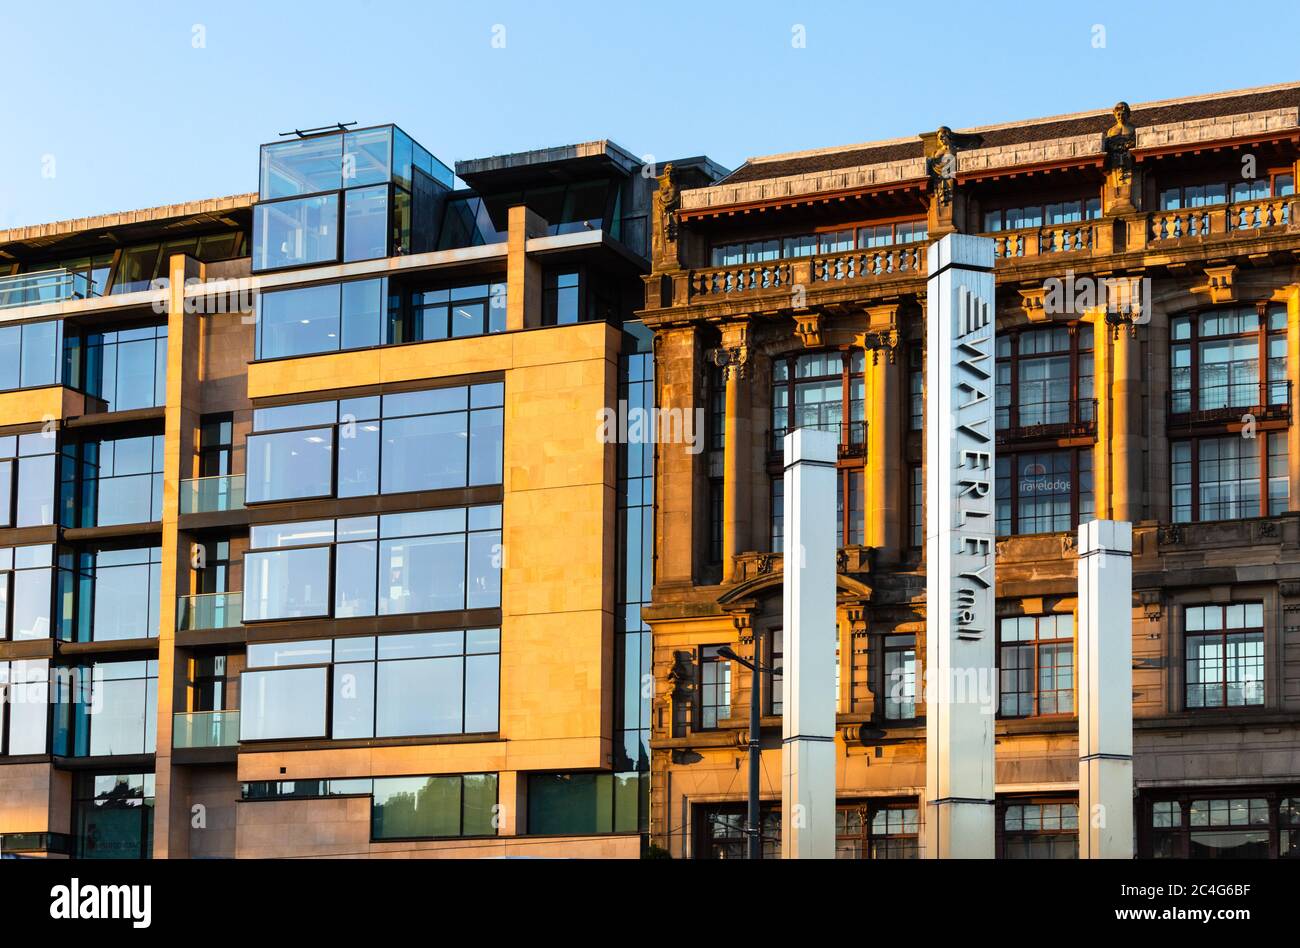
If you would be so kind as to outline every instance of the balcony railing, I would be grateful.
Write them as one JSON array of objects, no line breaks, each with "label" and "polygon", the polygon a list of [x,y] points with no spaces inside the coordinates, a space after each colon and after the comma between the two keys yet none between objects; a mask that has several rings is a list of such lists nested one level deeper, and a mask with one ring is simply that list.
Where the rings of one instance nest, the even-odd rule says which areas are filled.
[{"label": "balcony railing", "polygon": [[238,627],[242,622],[242,592],[223,592],[178,597],[177,626],[178,631],[195,631]]},{"label": "balcony railing", "polygon": [[1169,420],[1171,424],[1193,424],[1239,422],[1246,413],[1254,416],[1256,420],[1290,419],[1291,383],[1287,380],[1253,381],[1206,386],[1201,386],[1196,389],[1172,389],[1166,393]]},{"label": "balcony railing", "polygon": [[826,423],[799,425],[788,428],[772,428],[769,451],[776,455],[783,451],[783,440],[785,435],[798,428],[808,428],[832,432],[838,436],[838,456],[842,458],[865,457],[867,432],[867,421],[856,421],[847,423]]},{"label": "balcony railing", "polygon": [[692,271],[690,275],[690,296],[695,297],[708,297],[731,296],[784,288],[791,285],[791,270],[789,261],[776,261],[741,264]]},{"label": "balcony railing", "polygon": [[173,748],[206,748],[233,747],[239,743],[239,710],[224,710],[203,712],[179,712],[174,714],[173,729]]},{"label": "balcony railing", "polygon": [[1091,251],[1094,244],[1095,222],[1088,221],[986,234],[994,240],[995,257],[1000,259],[1083,251]]},{"label": "balcony railing", "polygon": [[813,282],[852,281],[900,273],[925,272],[925,245],[918,243],[870,249],[857,250],[813,257],[811,271]]},{"label": "balcony railing", "polygon": [[0,277],[0,309],[4,309],[76,299],[87,299],[98,295],[88,274],[72,272],[65,269],[48,270]]},{"label": "balcony railing", "polygon": [[1149,240],[1155,242],[1193,237],[1204,237],[1238,231],[1291,224],[1294,217],[1292,205],[1297,199],[1293,196],[1280,197],[1156,212],[1149,216]]},{"label": "balcony railing", "polygon": [[245,505],[245,475],[224,475],[182,480],[180,495],[180,514],[187,514],[221,512],[243,509]]},{"label": "balcony railing", "polygon": [[[1097,399],[1079,399],[1039,402],[999,411],[999,422],[997,432],[998,442],[1042,440],[1095,434],[1097,427]],[[1003,411],[1007,411],[1006,424],[1003,423]]]}]

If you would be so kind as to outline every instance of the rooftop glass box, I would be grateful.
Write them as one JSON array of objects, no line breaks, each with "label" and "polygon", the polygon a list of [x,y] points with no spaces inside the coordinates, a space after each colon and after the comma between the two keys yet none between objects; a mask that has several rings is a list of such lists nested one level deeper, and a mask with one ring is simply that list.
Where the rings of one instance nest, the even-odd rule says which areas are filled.
[{"label": "rooftop glass box", "polygon": [[454,185],[454,173],[393,124],[368,128],[327,132],[263,145],[260,152],[259,201],[254,207],[252,269],[259,272],[386,257],[435,250],[443,201]]}]

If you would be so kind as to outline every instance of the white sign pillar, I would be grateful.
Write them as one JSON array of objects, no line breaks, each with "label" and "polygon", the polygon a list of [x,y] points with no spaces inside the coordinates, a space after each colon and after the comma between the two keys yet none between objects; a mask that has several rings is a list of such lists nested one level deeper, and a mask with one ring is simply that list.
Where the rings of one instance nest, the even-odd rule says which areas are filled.
[{"label": "white sign pillar", "polygon": [[925,694],[927,755],[925,850],[928,858],[993,858],[995,854],[994,725],[997,697],[995,661],[995,371],[994,240],[951,233],[929,247],[927,292],[929,320],[926,360],[927,518]]},{"label": "white sign pillar", "polygon": [[835,471],[838,437],[830,432],[800,427],[784,437],[784,525],[783,608],[784,652],[782,840],[782,858],[834,858],[836,790],[835,713],[836,581]]},{"label": "white sign pillar", "polygon": [[1133,859],[1132,666],[1132,534],[1130,522],[1094,520],[1079,526],[1078,600],[1079,728],[1079,858]]}]

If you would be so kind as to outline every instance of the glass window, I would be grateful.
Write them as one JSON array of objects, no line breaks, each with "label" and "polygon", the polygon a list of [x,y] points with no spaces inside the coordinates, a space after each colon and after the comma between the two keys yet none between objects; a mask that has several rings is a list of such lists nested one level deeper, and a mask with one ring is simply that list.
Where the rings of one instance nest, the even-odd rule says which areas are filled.
[{"label": "glass window", "polygon": [[1289,486],[1287,436],[1284,431],[1264,433],[1262,437],[1250,439],[1235,435],[1175,441],[1171,443],[1172,514],[1175,522],[1226,520],[1277,514],[1289,510]]},{"label": "glass window", "polygon": [[1188,421],[1239,421],[1242,414],[1251,409],[1290,403],[1287,376],[1286,325],[1285,307],[1280,304],[1252,304],[1177,316],[1171,320],[1171,378],[1170,413]]},{"label": "glass window", "polygon": [[1069,531],[1091,518],[1094,505],[1091,448],[1019,454],[999,454],[996,460],[997,527],[1000,535],[1018,535]]},{"label": "glass window", "polygon": [[53,593],[53,548],[46,546],[26,546],[14,548],[0,548],[0,639],[10,638],[16,641],[51,637]]},{"label": "glass window", "polygon": [[250,434],[247,438],[246,502],[250,504],[272,501],[331,496],[333,492],[334,432],[333,427],[306,429],[266,434]]},{"label": "glass window", "polygon": [[372,811],[372,839],[383,840],[496,835],[497,774],[472,774],[424,777],[378,778],[374,780]]},{"label": "glass window", "polygon": [[341,349],[346,350],[376,346],[384,343],[385,323],[387,312],[387,279],[377,279],[346,282],[341,285],[342,325]]},{"label": "glass window", "polygon": [[80,757],[151,753],[155,751],[157,711],[157,661],[100,662],[58,669],[55,682],[53,753],[60,756]]},{"label": "glass window", "polygon": [[914,802],[863,802],[838,805],[836,812],[836,859],[919,859],[919,809]]},{"label": "glass window", "polygon": [[1001,830],[1000,859],[1072,859],[1078,857],[1078,802],[1059,800],[1024,800],[1013,798],[999,802]]},{"label": "glass window", "polygon": [[[264,145],[261,149],[260,198],[264,200],[336,190],[342,186],[343,152],[344,136],[330,134]],[[351,133],[348,137],[352,139],[353,168],[367,168],[365,157],[360,154],[367,143],[358,133]]]},{"label": "glass window", "polygon": [[388,185],[348,190],[345,195],[345,215],[343,241],[343,257],[345,261],[376,259],[388,256]]},{"label": "glass window", "polygon": [[0,327],[0,391],[58,384],[61,380],[59,370],[62,359],[62,321],[53,320]]},{"label": "glass window", "polygon": [[138,292],[150,289],[151,283],[157,273],[160,245],[154,244],[129,247],[122,251],[112,288],[112,294]]},{"label": "glass window", "polygon": [[[497,608],[500,604],[500,506],[483,506],[383,515],[377,544],[371,517],[369,530],[357,531],[349,520],[338,521],[337,574],[333,604],[337,617],[382,614]],[[315,546],[302,549],[266,549],[304,543],[329,543],[334,537],[333,521],[260,525],[252,529],[252,550],[245,555],[245,621],[330,615],[330,546]]]},{"label": "glass window", "polygon": [[[338,444],[337,492],[342,497],[448,489],[501,483],[503,458],[503,384],[487,383],[468,387],[453,387],[310,405],[255,410],[253,435],[248,438],[248,503],[254,503],[310,496],[330,497],[334,490],[334,442]],[[333,428],[311,428],[272,435],[267,430],[323,423],[334,425],[337,416],[339,433],[334,439]]]},{"label": "glass window", "polygon": [[[496,732],[498,728],[500,634],[496,628],[385,635],[334,640],[332,668],[325,669],[332,696],[331,728],[318,736],[336,739]],[[282,669],[308,665],[328,666],[331,660],[330,640],[249,645],[248,667]],[[245,702],[243,714],[262,713]],[[270,679],[277,689],[282,679]]]},{"label": "glass window", "polygon": [[1264,702],[1264,636],[1262,603],[1239,603],[1230,605],[1189,606],[1184,610],[1185,640],[1186,706],[1193,708],[1262,706]]},{"label": "glass window", "polygon": [[0,662],[0,675],[5,675],[4,702],[0,702],[0,724],[7,718],[7,754],[13,756],[49,753],[48,732],[48,708],[50,673],[48,659]]},{"label": "glass window", "polygon": [[305,548],[245,553],[245,561],[244,621],[328,616],[329,612],[330,548],[326,547]]},{"label": "glass window", "polygon": [[257,205],[254,210],[253,269],[259,271],[331,262],[338,260],[339,246],[339,194],[326,195]]},{"label": "glass window", "polygon": [[576,271],[546,273],[543,300],[543,325],[563,325],[576,323],[581,319],[580,302],[580,274]]},{"label": "glass window", "polygon": [[343,135],[342,174],[342,186],[346,188],[387,183],[392,177],[391,159],[393,130],[391,125],[349,132]]},{"label": "glass window", "polygon": [[241,677],[240,741],[275,739],[324,737],[328,734],[326,711],[328,695],[328,669],[324,667],[308,667],[244,672]]},{"label": "glass window", "polygon": [[78,774],[75,778],[76,791],[73,806],[73,831],[76,835],[75,857],[82,859],[104,858],[121,859],[125,858],[138,859],[151,858],[154,802],[154,774]]},{"label": "glass window", "polygon": [[154,547],[139,549],[106,549],[79,554],[76,558],[81,561],[79,574],[90,582],[78,584],[79,616],[89,616],[91,624],[88,630],[79,630],[78,641],[105,641],[157,637],[159,633],[159,604],[161,572],[161,548]]},{"label": "glass window", "polygon": [[885,717],[891,720],[909,720],[916,717],[918,666],[916,647],[916,637],[912,635],[889,635],[884,637]]},{"label": "glass window", "polygon": [[103,400],[107,411],[120,411],[161,406],[166,401],[166,370],[167,328],[164,324],[102,333],[87,333],[84,338],[84,378],[79,382],[88,393]]},{"label": "glass window", "polygon": [[[840,439],[837,475],[837,546],[862,544],[864,537],[864,470],[866,437],[865,372],[865,353],[861,350],[797,354],[777,357],[773,363],[773,376],[770,450],[774,455],[780,452],[784,435],[797,428],[810,427],[832,431]],[[778,551],[778,482],[782,477],[776,474],[773,478],[773,550]]]},{"label": "glass window", "polygon": [[257,299],[259,358],[268,358],[331,351],[339,348],[340,306],[340,291],[338,283],[261,293]]},{"label": "glass window", "polygon": [[643,828],[642,801],[648,787],[648,774],[629,773],[574,773],[532,774],[528,776],[528,835],[593,835],[611,833],[634,833]]},{"label": "glass window", "polygon": [[1069,714],[1074,712],[1074,639],[1073,616],[1066,614],[1002,618],[999,625],[1000,714],[1004,717],[1025,717],[1037,715]]},{"label": "glass window", "polygon": [[14,437],[0,437],[0,526],[30,527],[51,525],[55,522],[56,492],[56,439],[52,432],[40,432]]},{"label": "glass window", "polygon": [[700,715],[699,730],[716,729],[721,721],[730,717],[731,679],[731,662],[719,655],[720,646],[702,646],[700,650],[700,686],[699,705]]},{"label": "glass window", "polygon": [[162,498],[163,435],[135,437],[64,445],[64,464],[61,469],[60,496],[66,527],[90,527],[154,522],[161,519]]},{"label": "glass window", "polygon": [[[747,858],[748,837],[745,831],[747,821],[745,805],[723,804],[694,807],[694,856],[700,859],[724,859],[741,860]],[[760,828],[761,854],[763,859],[779,859],[781,840],[781,810],[779,804],[762,804],[760,808]]]}]

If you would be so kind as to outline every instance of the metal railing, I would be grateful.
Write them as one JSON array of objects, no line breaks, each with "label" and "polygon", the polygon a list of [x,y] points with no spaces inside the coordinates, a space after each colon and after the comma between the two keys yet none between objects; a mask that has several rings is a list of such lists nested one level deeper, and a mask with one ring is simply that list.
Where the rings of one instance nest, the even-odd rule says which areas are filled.
[{"label": "metal railing", "polygon": [[4,309],[76,299],[88,299],[98,295],[88,274],[73,272],[62,268],[0,277],[0,309]]},{"label": "metal railing", "polygon": [[201,712],[178,712],[173,715],[173,748],[204,748],[233,747],[239,743],[239,710],[224,710]]},{"label": "metal railing", "polygon": [[237,627],[242,624],[242,592],[223,592],[221,593],[199,594],[178,597],[177,624],[178,631],[190,631],[229,628]]},{"label": "metal railing", "polygon": [[245,505],[245,475],[223,475],[181,480],[180,513],[187,514],[221,512],[243,509]]},{"label": "metal railing", "polygon": [[795,425],[788,427],[775,428],[771,430],[769,450],[773,453],[781,453],[783,449],[783,440],[786,434],[799,428],[807,428],[835,433],[838,440],[838,456],[843,457],[865,456],[867,437],[867,421],[854,421],[852,422],[836,422]]},{"label": "metal railing", "polygon": [[1030,403],[998,410],[998,422],[997,433],[999,442],[1064,437],[1096,433],[1098,405],[1097,399],[1082,398]]},{"label": "metal railing", "polygon": [[1248,381],[1190,388],[1173,388],[1166,393],[1168,416],[1171,422],[1187,424],[1241,421],[1243,414],[1251,414],[1261,420],[1289,418],[1291,413],[1291,383],[1287,380]]}]

